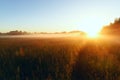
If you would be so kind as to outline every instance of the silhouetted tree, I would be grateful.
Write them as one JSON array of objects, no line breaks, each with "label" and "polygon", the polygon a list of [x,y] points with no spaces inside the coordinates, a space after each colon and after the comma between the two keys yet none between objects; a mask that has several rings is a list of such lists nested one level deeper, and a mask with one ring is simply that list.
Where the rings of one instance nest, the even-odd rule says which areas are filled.
[{"label": "silhouetted tree", "polygon": [[116,18],[114,22],[109,24],[109,25],[103,27],[103,29],[101,31],[102,34],[105,34],[116,35],[120,34],[120,18],[117,18],[117,20]]},{"label": "silhouetted tree", "polygon": [[16,30],[15,31],[11,31],[6,34],[11,35],[23,35],[28,33],[24,31],[24,32]]},{"label": "silhouetted tree", "polygon": [[120,24],[120,18],[116,18],[118,19],[115,19],[114,24]]}]

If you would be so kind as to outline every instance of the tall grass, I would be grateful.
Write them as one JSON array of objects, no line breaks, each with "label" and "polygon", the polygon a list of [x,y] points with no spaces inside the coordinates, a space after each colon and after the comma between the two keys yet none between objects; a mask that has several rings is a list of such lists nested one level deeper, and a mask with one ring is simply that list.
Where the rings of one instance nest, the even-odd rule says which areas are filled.
[{"label": "tall grass", "polygon": [[120,45],[118,44],[114,44],[107,41],[101,40],[89,40],[73,37],[75,38],[53,38],[55,39],[49,38],[41,38],[43,39],[38,38],[34,39],[20,38],[1,38],[0,41],[0,80],[120,80]]}]

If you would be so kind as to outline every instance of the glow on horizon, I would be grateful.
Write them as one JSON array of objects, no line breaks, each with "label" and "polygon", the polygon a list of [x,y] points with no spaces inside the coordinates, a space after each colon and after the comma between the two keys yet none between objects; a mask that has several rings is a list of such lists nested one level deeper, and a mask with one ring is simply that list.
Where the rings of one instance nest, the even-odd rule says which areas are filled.
[{"label": "glow on horizon", "polygon": [[67,31],[78,30],[88,32],[97,32],[105,25],[107,25],[114,20],[114,19],[119,17],[120,11],[119,12],[120,4],[119,6],[120,1],[116,0],[101,0],[97,1],[93,0],[50,0],[22,0],[18,1],[14,0],[10,1],[11,0],[6,0],[2,1],[2,0],[0,2],[0,32],[7,32],[13,30],[21,30],[31,32],[58,32]]},{"label": "glow on horizon", "polygon": [[114,21],[114,18],[113,20],[107,19],[109,20],[95,16],[91,16],[89,17],[88,15],[87,19],[84,19],[80,21],[82,22],[77,25],[81,26],[83,27],[78,27],[78,30],[81,30],[87,33],[92,33],[90,34],[99,33],[101,29],[105,26],[110,24],[110,23]]}]

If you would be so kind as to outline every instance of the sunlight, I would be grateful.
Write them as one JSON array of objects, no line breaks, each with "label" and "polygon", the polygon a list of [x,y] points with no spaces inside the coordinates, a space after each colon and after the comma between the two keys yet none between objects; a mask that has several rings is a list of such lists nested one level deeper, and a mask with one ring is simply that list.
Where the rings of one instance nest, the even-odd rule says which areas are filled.
[{"label": "sunlight", "polygon": [[98,34],[101,30],[104,25],[107,24],[107,23],[104,18],[100,18],[97,16],[89,16],[89,17],[81,20],[79,24],[79,28],[78,26],[79,30],[81,30],[87,33],[87,36],[91,38],[95,38],[99,36],[99,34]]},{"label": "sunlight", "polygon": [[87,37],[94,38],[96,38],[100,35],[98,33],[90,32],[92,33],[87,33]]},{"label": "sunlight", "polygon": [[100,35],[98,34],[101,29],[90,29],[86,31],[88,37],[92,38],[96,38]]},{"label": "sunlight", "polygon": [[91,38],[95,38],[99,37],[99,33],[101,30],[101,28],[99,27],[94,27],[96,26],[93,27],[84,29],[83,31],[86,32],[87,36],[87,37]]}]

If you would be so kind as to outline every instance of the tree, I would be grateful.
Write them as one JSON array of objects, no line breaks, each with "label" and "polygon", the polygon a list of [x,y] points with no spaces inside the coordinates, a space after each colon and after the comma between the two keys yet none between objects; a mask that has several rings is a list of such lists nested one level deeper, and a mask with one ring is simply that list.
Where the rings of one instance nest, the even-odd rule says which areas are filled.
[{"label": "tree", "polygon": [[28,33],[24,31],[24,32],[16,30],[15,31],[11,31],[6,34],[11,35],[23,35]]},{"label": "tree", "polygon": [[120,34],[120,18],[116,18],[118,19],[114,19],[116,20],[112,23],[111,23],[108,25],[104,27],[103,28],[101,31],[102,34],[107,34],[116,35]]}]

